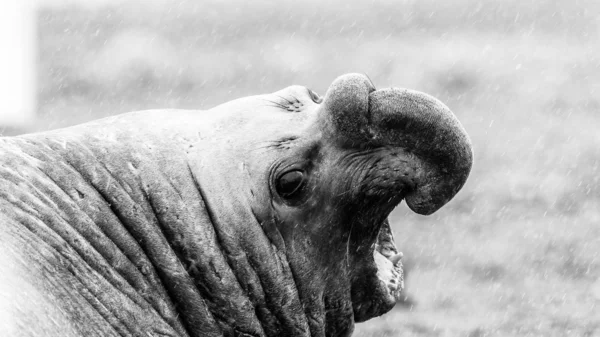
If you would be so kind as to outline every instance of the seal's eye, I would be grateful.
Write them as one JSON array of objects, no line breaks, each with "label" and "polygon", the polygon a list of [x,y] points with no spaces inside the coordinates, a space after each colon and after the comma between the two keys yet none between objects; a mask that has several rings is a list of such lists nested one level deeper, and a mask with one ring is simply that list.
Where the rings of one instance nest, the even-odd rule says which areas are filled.
[{"label": "seal's eye", "polygon": [[322,101],[322,97],[321,97],[316,93],[310,89],[307,88],[309,95],[313,101],[314,102],[318,104],[320,104]]},{"label": "seal's eye", "polygon": [[304,172],[299,170],[294,170],[286,173],[279,177],[276,183],[276,188],[277,192],[282,198],[287,199],[292,199],[298,196],[301,191],[302,191],[306,181]]}]

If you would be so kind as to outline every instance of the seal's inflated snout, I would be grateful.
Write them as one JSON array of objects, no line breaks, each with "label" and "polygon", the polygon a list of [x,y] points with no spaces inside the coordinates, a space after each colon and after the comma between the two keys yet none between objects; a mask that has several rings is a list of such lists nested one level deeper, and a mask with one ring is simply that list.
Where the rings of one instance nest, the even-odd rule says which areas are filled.
[{"label": "seal's inflated snout", "polygon": [[416,184],[414,191],[406,196],[407,205],[414,211],[421,214],[431,214],[443,206],[462,188],[469,174],[473,160],[473,155],[470,141],[463,127],[448,107],[433,97],[423,93],[405,89],[391,88],[372,92],[369,96],[369,110],[371,118],[373,137],[380,145],[400,147],[415,155],[420,169],[415,170],[417,175],[414,179]]},{"label": "seal's inflated snout", "polygon": [[405,177],[403,181],[412,187],[412,191],[405,196],[408,206],[414,211],[420,214],[431,214],[448,202],[460,189],[465,183],[471,169],[473,158],[471,143],[465,130],[449,108],[432,96],[420,92],[404,89],[392,88],[377,90],[366,76],[359,74],[350,74],[338,78],[332,84],[327,92],[324,100],[325,116],[330,133],[345,147],[385,147],[400,148],[410,159],[410,170],[400,170]]}]

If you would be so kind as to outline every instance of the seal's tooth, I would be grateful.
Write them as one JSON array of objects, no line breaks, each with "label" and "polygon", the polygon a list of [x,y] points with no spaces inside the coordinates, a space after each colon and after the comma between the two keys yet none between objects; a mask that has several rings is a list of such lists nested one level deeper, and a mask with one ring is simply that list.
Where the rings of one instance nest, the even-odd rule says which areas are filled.
[{"label": "seal's tooth", "polygon": [[394,255],[389,258],[389,259],[395,266],[402,258],[404,253],[400,252],[399,253]]}]

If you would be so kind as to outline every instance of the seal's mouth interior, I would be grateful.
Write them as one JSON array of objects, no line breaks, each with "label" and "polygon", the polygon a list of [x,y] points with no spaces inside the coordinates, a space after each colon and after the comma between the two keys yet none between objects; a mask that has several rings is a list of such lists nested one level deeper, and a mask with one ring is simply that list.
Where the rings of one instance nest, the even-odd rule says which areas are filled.
[{"label": "seal's mouth interior", "polygon": [[407,194],[412,192],[412,185],[405,181],[404,168],[404,157],[396,155],[394,151],[389,153],[385,151],[376,156],[375,164],[369,165],[370,171],[362,182],[363,187],[359,196],[360,211],[356,214],[358,221],[363,226],[354,227],[352,236],[357,247],[355,261],[362,261],[354,267],[363,275],[355,275],[354,280],[353,300],[355,305],[355,318],[361,321],[381,315],[390,310],[401,297],[404,286],[404,275],[402,263],[403,254],[397,249],[388,219],[389,215],[397,205],[401,203]]},{"label": "seal's mouth interior", "polygon": [[381,225],[375,241],[371,246],[371,249],[363,253],[362,260],[364,264],[362,268],[357,265],[357,270],[353,282],[352,297],[355,322],[362,322],[374,317],[379,316],[387,312],[401,299],[401,295],[404,287],[404,274],[402,262],[403,254],[399,252],[395,245],[391,229],[387,220],[384,220]]},{"label": "seal's mouth interior", "polygon": [[377,268],[377,278],[383,282],[389,291],[389,293],[396,301],[400,300],[402,292],[404,288],[404,274],[402,262],[403,253],[398,251],[393,243],[378,240],[373,254],[375,263]]},{"label": "seal's mouth interior", "polygon": [[402,261],[403,253],[398,250],[394,242],[393,234],[388,221],[386,220],[382,226],[377,240],[373,254],[375,263],[377,268],[377,276],[387,287],[391,296],[393,296],[395,300],[399,300],[402,291],[404,287],[404,277]]}]

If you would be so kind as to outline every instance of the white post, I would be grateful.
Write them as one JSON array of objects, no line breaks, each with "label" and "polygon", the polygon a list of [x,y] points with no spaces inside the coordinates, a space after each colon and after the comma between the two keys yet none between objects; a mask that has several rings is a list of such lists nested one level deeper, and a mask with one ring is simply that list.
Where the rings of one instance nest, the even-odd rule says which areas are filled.
[{"label": "white post", "polygon": [[26,127],[33,123],[35,117],[36,103],[36,86],[35,82],[36,76],[36,28],[35,5],[33,0],[4,0],[0,6],[0,127]]}]

